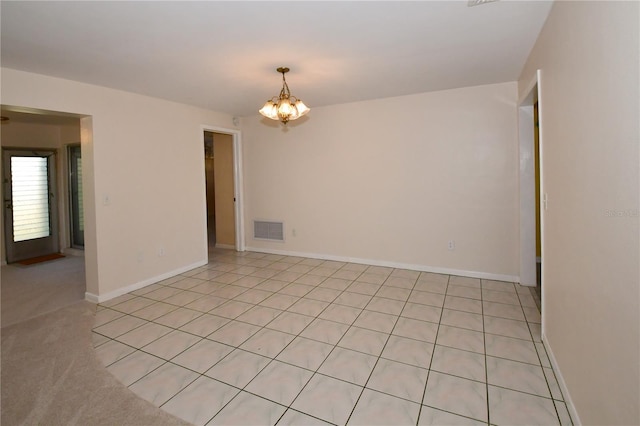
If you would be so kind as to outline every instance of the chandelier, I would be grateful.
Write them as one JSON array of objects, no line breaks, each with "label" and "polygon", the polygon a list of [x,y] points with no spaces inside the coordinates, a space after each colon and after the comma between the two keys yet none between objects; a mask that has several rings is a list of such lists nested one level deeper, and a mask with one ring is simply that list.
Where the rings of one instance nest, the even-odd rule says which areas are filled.
[{"label": "chandelier", "polygon": [[280,92],[279,96],[274,96],[271,100],[267,101],[263,107],[258,111],[264,116],[273,120],[280,120],[285,126],[289,120],[295,120],[308,113],[310,110],[300,99],[290,94],[290,91],[285,79],[285,75],[290,69],[286,67],[277,67],[277,72],[282,73],[283,86]]}]

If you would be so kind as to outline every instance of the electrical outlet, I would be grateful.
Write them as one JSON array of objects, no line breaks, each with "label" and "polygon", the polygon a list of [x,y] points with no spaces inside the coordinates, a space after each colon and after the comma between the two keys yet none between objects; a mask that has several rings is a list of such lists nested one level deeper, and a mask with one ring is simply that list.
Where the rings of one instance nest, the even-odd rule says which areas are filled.
[{"label": "electrical outlet", "polygon": [[293,228],[292,231],[292,236],[295,237],[297,236],[297,232],[295,228]]},{"label": "electrical outlet", "polygon": [[164,247],[160,247],[158,250],[158,255],[159,257],[163,257],[165,255],[165,251]]},{"label": "electrical outlet", "polygon": [[448,245],[448,250],[452,251],[455,250],[455,241],[453,240],[449,240]]}]

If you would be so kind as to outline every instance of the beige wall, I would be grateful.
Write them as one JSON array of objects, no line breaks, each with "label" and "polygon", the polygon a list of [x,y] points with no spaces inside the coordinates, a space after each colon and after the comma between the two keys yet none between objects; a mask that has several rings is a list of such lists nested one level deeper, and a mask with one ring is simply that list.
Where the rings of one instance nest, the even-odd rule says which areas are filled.
[{"label": "beige wall", "polygon": [[[231,116],[184,105],[116,90],[3,68],[1,76],[2,104],[81,114],[91,117],[82,120],[82,139],[85,198],[85,252],[87,267],[87,292],[94,296],[107,297],[207,261],[205,187],[202,136],[203,126],[233,128]],[[162,247],[165,256],[157,255]]]},{"label": "beige wall", "polygon": [[[67,185],[68,187],[68,175],[66,145],[80,142],[80,132],[79,119],[77,125],[61,125],[19,122],[14,120],[3,124],[0,130],[0,138],[2,147],[24,148],[46,148],[56,150],[56,188],[58,216],[59,247],[62,251],[70,246],[68,210],[69,203]],[[4,217],[2,213],[2,223],[0,237],[0,259],[5,262]]]},{"label": "beige wall", "polygon": [[[320,255],[408,265],[419,268],[514,279],[519,275],[518,244],[518,181],[516,83],[504,83],[325,107],[314,108],[306,119],[290,123],[288,129],[266,125],[260,116],[243,119],[245,228],[253,231],[253,220],[284,221],[285,243],[254,240],[251,231],[246,236],[248,248]],[[450,252],[446,244],[455,239],[456,249]]]},{"label": "beige wall", "polygon": [[10,120],[0,127],[1,143],[3,147],[35,147],[57,149],[61,147],[61,137],[60,126],[47,124],[29,123],[18,122],[14,120]]},{"label": "beige wall", "polygon": [[543,152],[543,189],[548,195],[548,209],[544,213],[543,247],[544,259],[543,306],[545,342],[553,354],[582,424],[640,424],[640,398],[639,233],[639,79],[639,2],[556,2],[523,71],[519,87],[523,91],[539,67],[542,74],[540,85],[541,140]]}]

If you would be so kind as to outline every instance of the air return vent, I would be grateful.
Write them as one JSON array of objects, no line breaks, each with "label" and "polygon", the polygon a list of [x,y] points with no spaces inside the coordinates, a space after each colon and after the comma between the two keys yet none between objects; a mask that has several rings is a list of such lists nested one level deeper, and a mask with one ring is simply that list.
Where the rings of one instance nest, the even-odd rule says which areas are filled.
[{"label": "air return vent", "polygon": [[284,241],[283,222],[259,221],[254,221],[254,239],[261,239],[277,241]]}]

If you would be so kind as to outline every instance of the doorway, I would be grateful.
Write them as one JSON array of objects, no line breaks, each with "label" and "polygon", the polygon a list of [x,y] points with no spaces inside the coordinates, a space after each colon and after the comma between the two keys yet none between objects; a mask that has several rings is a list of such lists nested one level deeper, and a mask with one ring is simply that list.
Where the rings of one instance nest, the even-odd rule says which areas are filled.
[{"label": "doorway", "polygon": [[[536,291],[532,292],[543,314],[544,308],[544,212],[546,208],[546,195],[544,191],[543,138],[542,113],[543,101],[540,94],[541,72],[538,70],[521,97],[518,108],[520,184],[520,284],[531,287]],[[542,324],[544,329],[544,315],[542,315]]]},{"label": "doorway", "polygon": [[207,233],[209,250],[216,248],[227,248],[236,249],[236,207],[235,182],[234,135],[205,130],[204,138],[207,218]]},{"label": "doorway", "polygon": [[538,296],[540,296],[540,291],[542,275],[541,241],[541,232],[540,191],[540,154],[539,131],[539,124],[538,101],[536,96],[533,107],[534,133],[534,168],[535,202],[535,210],[536,242],[536,284]]},{"label": "doorway", "polygon": [[82,161],[81,146],[77,144],[67,146],[69,163],[68,168],[69,174],[68,178],[69,184],[69,211],[70,233],[70,247],[84,250],[84,221],[83,198],[82,173]]},{"label": "doorway", "polygon": [[3,178],[5,239],[7,262],[10,263],[55,253],[59,250],[57,211],[55,207],[56,189],[55,150],[33,150],[5,149],[3,153],[3,166],[4,174]]}]

